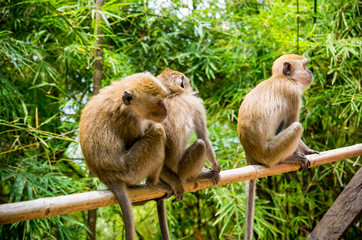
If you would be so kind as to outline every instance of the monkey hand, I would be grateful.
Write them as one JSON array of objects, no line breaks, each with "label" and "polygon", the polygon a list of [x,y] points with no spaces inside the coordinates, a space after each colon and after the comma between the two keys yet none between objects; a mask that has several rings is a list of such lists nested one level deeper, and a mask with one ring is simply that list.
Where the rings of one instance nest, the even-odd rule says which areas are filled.
[{"label": "monkey hand", "polygon": [[148,135],[148,134],[152,135],[156,135],[161,137],[166,136],[164,128],[162,124],[158,123],[153,123],[149,129],[148,130],[146,134]]}]

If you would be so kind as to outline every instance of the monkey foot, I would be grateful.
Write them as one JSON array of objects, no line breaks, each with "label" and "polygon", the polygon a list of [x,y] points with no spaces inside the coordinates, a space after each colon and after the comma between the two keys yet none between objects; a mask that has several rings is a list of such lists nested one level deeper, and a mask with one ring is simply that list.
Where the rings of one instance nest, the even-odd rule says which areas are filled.
[{"label": "monkey foot", "polygon": [[220,170],[216,170],[213,168],[207,168],[209,169],[203,168],[198,177],[195,179],[211,179],[213,183],[214,184],[218,184],[220,180],[220,173],[219,175]]},{"label": "monkey foot", "polygon": [[212,180],[214,185],[218,184],[220,180],[220,176],[219,172],[221,171],[218,171],[212,168],[209,168],[209,169],[211,172],[211,180]]},{"label": "monkey foot", "polygon": [[308,169],[310,165],[310,161],[308,159],[307,162],[305,165],[301,166],[302,167],[298,170],[300,171],[304,171]]},{"label": "monkey foot", "polygon": [[160,198],[161,199],[167,199],[173,196],[173,195],[172,191],[166,191],[165,195]]},{"label": "monkey foot", "polygon": [[184,196],[183,192],[182,194],[173,194],[175,195],[175,199],[172,200],[172,203],[182,201]]},{"label": "monkey foot", "polygon": [[319,152],[315,150],[310,149],[308,150],[303,154],[307,155],[314,154],[319,154]]},{"label": "monkey foot", "polygon": [[310,161],[306,158],[305,154],[297,152],[296,152],[294,157],[295,157],[296,160],[300,163],[301,167],[299,170],[300,171],[304,171],[308,169],[310,165]]},{"label": "monkey foot", "polygon": [[221,169],[220,165],[218,164],[216,164],[216,165],[212,167],[216,172],[220,173]]},{"label": "monkey foot", "polygon": [[168,199],[172,197],[173,196],[175,196],[175,199],[172,200],[172,202],[177,202],[183,200],[184,193],[183,195],[183,193],[181,194],[176,194],[175,192],[171,191],[166,191],[165,195],[159,198],[160,199]]},{"label": "monkey foot", "polygon": [[287,163],[300,164],[301,167],[300,167],[299,171],[305,171],[310,166],[310,162],[306,157],[304,153],[298,152],[296,152],[294,153],[283,162]]}]

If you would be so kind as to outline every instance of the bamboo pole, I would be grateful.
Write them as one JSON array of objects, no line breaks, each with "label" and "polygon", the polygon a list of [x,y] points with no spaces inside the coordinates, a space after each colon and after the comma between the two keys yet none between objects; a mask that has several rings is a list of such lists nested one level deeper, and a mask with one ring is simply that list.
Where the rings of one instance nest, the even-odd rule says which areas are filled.
[{"label": "bamboo pole", "polygon": [[[45,218],[81,211],[118,204],[116,199],[112,193],[107,189],[102,191],[95,191],[48,198],[44,198],[21,202],[4,204],[0,205],[0,224],[6,224],[21,221]],[[188,182],[183,185],[186,192],[191,192],[203,189],[259,178],[298,170],[301,166],[293,164],[280,164],[274,167],[268,168],[257,165],[252,165],[245,167],[235,169],[225,170],[220,173],[220,181],[217,185],[213,185],[211,180],[197,180]],[[362,144],[358,144],[351,146],[323,152],[317,155],[311,155],[307,156],[311,163],[311,167],[317,166],[345,159],[362,155]],[[149,188],[143,185],[129,188],[129,197],[133,203],[143,202],[162,197],[165,192],[158,190]]]},{"label": "bamboo pole", "polygon": [[[95,41],[94,45],[95,49],[94,54],[95,62],[94,60],[93,83],[93,96],[97,94],[100,90],[102,86],[103,64],[103,57],[104,33],[102,27],[104,23],[100,12],[105,0],[96,0],[95,7],[96,7],[95,20]],[[92,209],[88,211],[88,226],[90,233],[87,238],[87,240],[96,240],[96,227],[97,213],[97,209]],[[95,176],[90,172],[89,170],[90,176]]]},{"label": "bamboo pole", "polygon": [[352,225],[362,214],[362,166],[356,174],[355,174],[346,187],[334,202],[332,206],[328,210],[318,224],[309,235],[306,240],[340,239],[344,236],[347,231]]}]

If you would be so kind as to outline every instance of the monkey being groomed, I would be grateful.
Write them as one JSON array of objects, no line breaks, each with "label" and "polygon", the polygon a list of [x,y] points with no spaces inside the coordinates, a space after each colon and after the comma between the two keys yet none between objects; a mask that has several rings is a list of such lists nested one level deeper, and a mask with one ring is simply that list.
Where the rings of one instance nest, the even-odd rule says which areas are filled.
[{"label": "monkey being groomed", "polygon": [[[298,55],[292,54],[282,56],[275,61],[272,68],[272,77],[258,84],[251,92],[247,94],[239,109],[237,130],[240,141],[245,151],[246,159],[248,165],[257,164],[262,164],[270,167],[282,162],[300,164],[302,170],[306,170],[310,164],[309,160],[304,156],[307,154],[314,154],[318,152],[307,147],[301,139],[302,131],[302,126],[299,121],[299,116],[301,105],[301,98],[303,90],[309,86],[313,80],[313,76],[310,70],[306,67],[307,59]],[[246,240],[251,240],[253,232],[253,223],[255,195],[255,180],[248,181],[246,214],[245,237]]]},{"label": "monkey being groomed", "polygon": [[[216,156],[208,136],[208,132],[206,124],[206,112],[201,98],[197,97],[190,84],[190,80],[186,76],[180,72],[169,69],[166,69],[156,78],[168,89],[169,93],[165,99],[165,102],[168,109],[168,118],[162,123],[166,133],[166,148],[165,163],[160,176],[161,180],[169,185],[173,194],[175,195],[175,201],[182,200],[184,193],[183,182],[192,179],[211,179],[215,185],[219,180],[220,166],[216,160]],[[168,229],[167,225],[165,204],[163,199],[159,199],[157,203],[161,231],[164,239],[169,239]],[[189,147],[188,144],[192,137],[193,132],[195,132],[197,138]],[[206,158],[210,161],[211,168],[208,169],[204,168]]]},{"label": "monkey being groomed", "polygon": [[135,228],[133,219],[131,203],[128,196],[127,187],[138,183],[146,178],[146,184],[155,187],[159,187],[159,177],[164,164],[166,135],[163,127],[160,123],[167,117],[167,108],[164,101],[167,91],[154,76],[149,73],[139,73],[126,77],[120,81],[116,81],[104,88],[88,102],[82,112],[80,123],[80,144],[87,166],[115,195],[122,209],[126,235],[127,240],[135,240]]}]

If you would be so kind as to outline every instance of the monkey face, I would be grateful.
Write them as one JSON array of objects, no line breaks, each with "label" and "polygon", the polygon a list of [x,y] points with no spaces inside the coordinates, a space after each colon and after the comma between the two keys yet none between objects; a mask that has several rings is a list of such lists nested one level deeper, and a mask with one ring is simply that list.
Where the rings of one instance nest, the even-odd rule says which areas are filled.
[{"label": "monkey face", "polygon": [[304,58],[300,59],[296,59],[288,61],[283,62],[283,72],[288,78],[293,80],[303,88],[304,88],[308,87],[311,83],[313,79],[313,77],[312,73],[306,66],[308,59]]},{"label": "monkey face", "polygon": [[313,78],[312,72],[308,69],[306,65],[308,60],[306,58],[301,60],[296,61],[294,65],[295,65],[294,79],[304,88],[309,87],[309,86],[312,82]]},{"label": "monkey face", "polygon": [[163,122],[166,119],[167,115],[167,108],[165,103],[163,99],[156,99],[150,106],[149,111],[146,118],[150,120],[152,120],[159,123]]},{"label": "monkey face", "polygon": [[166,105],[164,101],[164,97],[156,96],[149,96],[145,97],[142,97],[137,100],[139,101],[135,101],[132,107],[135,113],[136,111],[138,115],[145,119],[160,123],[164,121],[166,119],[167,115],[167,109]]},{"label": "monkey face", "polygon": [[305,72],[305,76],[304,81],[302,84],[304,85],[308,85],[309,86],[314,78],[311,71],[308,69],[306,65],[307,61],[306,60],[304,64],[303,62],[303,67]]},{"label": "monkey face", "polygon": [[122,101],[123,103],[129,111],[131,113],[138,118],[150,120],[156,122],[162,122],[167,116],[167,109],[165,104],[164,99],[168,93],[166,88],[154,77],[148,73],[143,73],[139,74],[136,74],[124,79],[123,81],[128,81],[122,93]]},{"label": "monkey face", "polygon": [[140,92],[127,90],[123,92],[122,100],[125,105],[136,115],[142,118],[160,123],[164,121],[167,116],[167,108],[164,99],[166,95],[166,91],[159,92],[162,93],[154,96],[145,92]]},{"label": "monkey face", "polygon": [[190,83],[190,81],[185,75],[180,72],[167,68],[156,78],[169,90],[170,95],[183,93],[192,90]]}]

